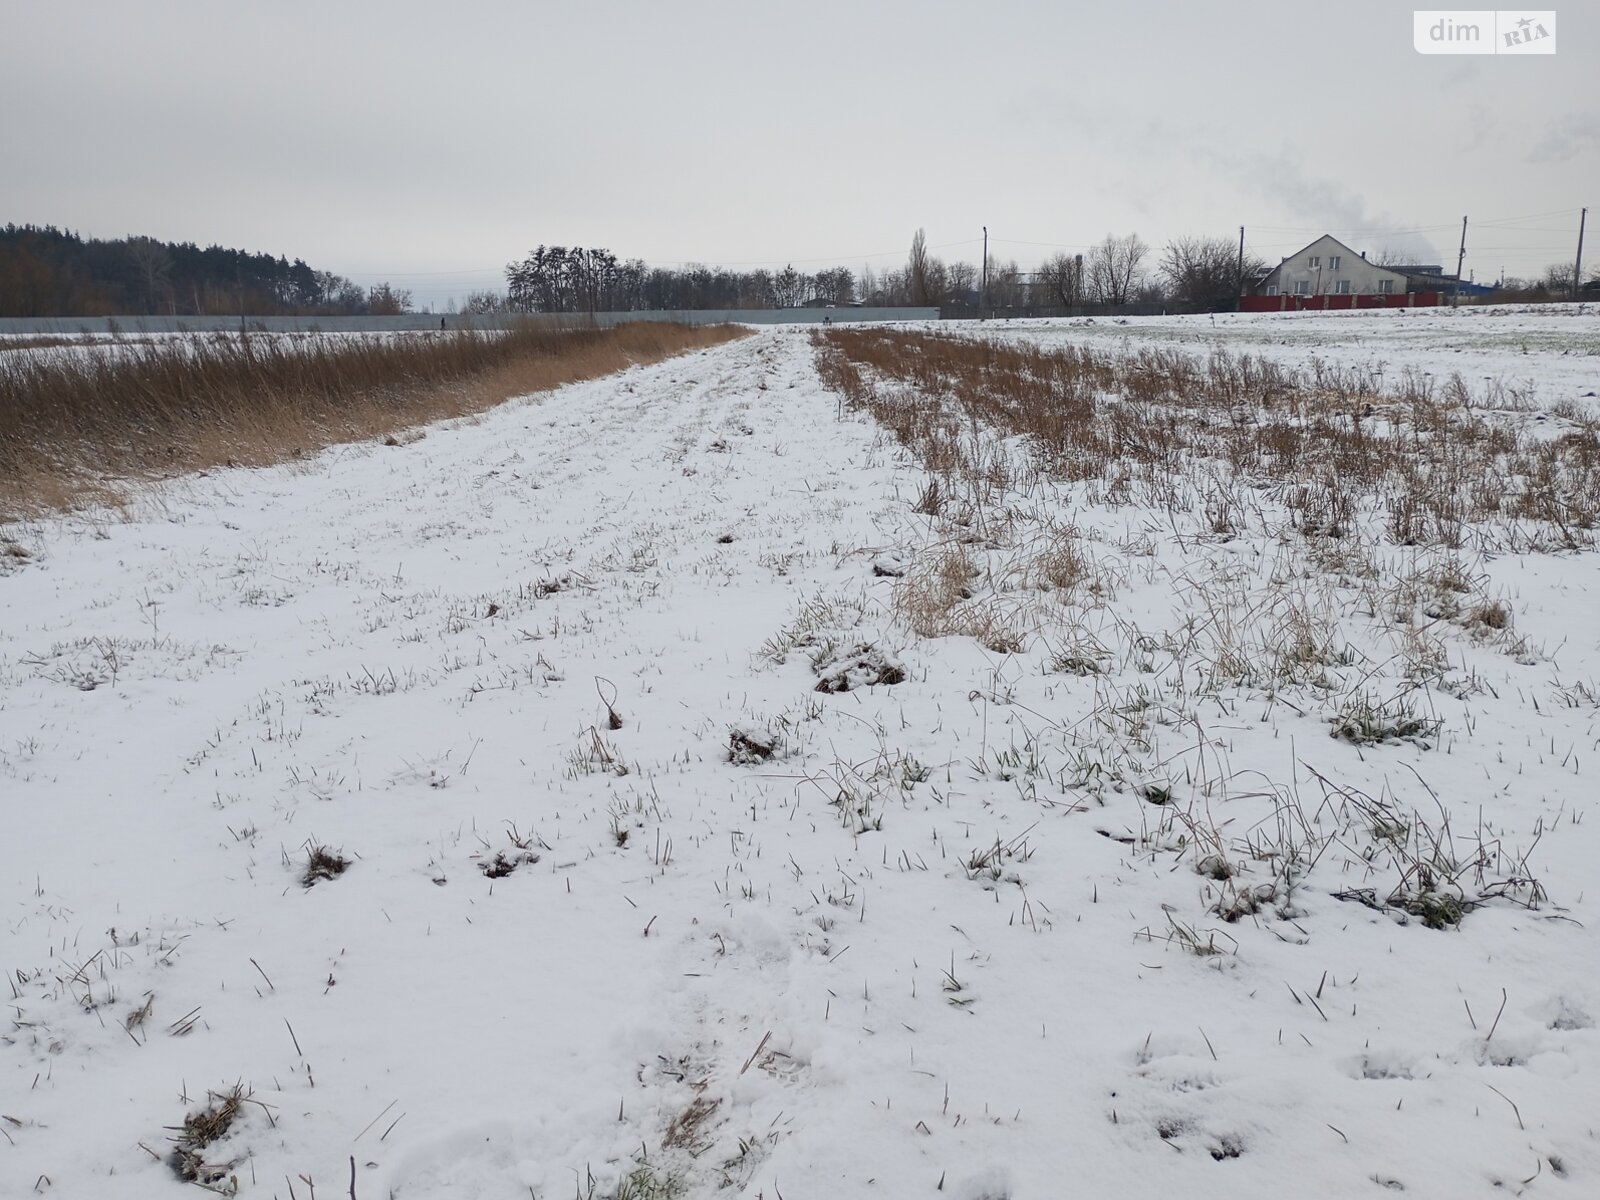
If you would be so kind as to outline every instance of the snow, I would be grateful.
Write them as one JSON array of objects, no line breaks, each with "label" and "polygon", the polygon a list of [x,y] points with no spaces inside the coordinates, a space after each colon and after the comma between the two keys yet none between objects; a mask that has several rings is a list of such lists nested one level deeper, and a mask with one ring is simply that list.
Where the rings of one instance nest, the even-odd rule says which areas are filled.
[{"label": "snow", "polygon": [[1573,305],[1497,305],[1141,318],[1084,318],[1056,321],[1024,320],[995,322],[982,328],[984,336],[1020,336],[1049,345],[1064,340],[1103,346],[1183,348],[1204,357],[1214,348],[1257,355],[1302,368],[1319,361],[1362,370],[1393,386],[1407,367],[1442,380],[1457,372],[1476,393],[1497,382],[1503,396],[1523,397],[1547,407],[1574,401],[1600,414],[1600,304]]},{"label": "snow", "polygon": [[[1070,513],[1109,583],[1104,594],[1018,592],[1015,609],[1043,622],[1017,654],[964,637],[916,637],[897,616],[896,598],[953,536],[914,508],[927,476],[880,430],[820,385],[808,332],[777,326],[716,349],[510,404],[398,446],[350,444],[282,469],[220,471],[164,485],[123,511],[79,514],[0,530],[22,553],[0,556],[0,779],[7,1023],[0,1030],[0,1195],[176,1195],[171,1128],[237,1083],[249,1097],[229,1133],[204,1151],[241,1195],[347,1195],[366,1197],[777,1196],[1255,1196],[1590,1194],[1600,1176],[1599,820],[1593,817],[1600,557],[1486,553],[1469,566],[1512,617],[1499,633],[1443,617],[1422,628],[1446,660],[1427,687],[1406,693],[1394,623],[1364,608],[1361,583],[1264,536],[1218,541],[1144,510],[1077,505]],[[1363,366],[1377,360],[1529,383],[1537,407],[1580,398],[1600,381],[1592,313],[1415,313],[990,325],[972,336],[1193,342]],[[1324,665],[1330,688],[1190,687],[1198,663],[1160,650],[1205,605],[1265,623],[1288,595],[1353,659]],[[1447,837],[1505,892],[1442,931],[1382,901],[1400,881],[1396,855],[1372,830],[1394,818],[1397,838]],[[1412,696],[1437,734],[1363,745],[1328,736],[1342,702]],[[1434,568],[1433,551],[1372,544],[1388,579]],[[342,875],[303,886],[308,850],[321,845],[350,859]],[[965,545],[995,579],[1026,537]],[[1277,869],[1315,846],[1285,890]]]}]

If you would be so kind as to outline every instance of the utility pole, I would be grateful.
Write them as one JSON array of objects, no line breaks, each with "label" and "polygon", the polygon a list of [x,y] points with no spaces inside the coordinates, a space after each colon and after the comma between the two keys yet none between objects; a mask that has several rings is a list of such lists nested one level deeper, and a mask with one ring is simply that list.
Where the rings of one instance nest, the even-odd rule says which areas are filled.
[{"label": "utility pole", "polygon": [[982,228],[983,234],[983,252],[982,275],[980,305],[980,317],[986,315],[988,307],[988,293],[989,261],[987,247],[988,239],[987,228],[985,224]]},{"label": "utility pole", "polygon": [[1464,259],[1468,220],[1467,216],[1463,216],[1463,221],[1457,269],[1455,276],[1455,281],[1452,287],[1452,306],[1459,304],[1460,276]]},{"label": "utility pole", "polygon": [[1240,233],[1237,274],[1238,284],[1238,294],[1242,301],[1245,294],[1245,285],[1243,272],[1244,260],[1245,226],[1240,226]]},{"label": "utility pole", "polygon": [[1580,300],[1582,293],[1581,267],[1582,261],[1583,241],[1587,210],[1586,207],[1580,210],[1580,223],[1575,264],[1573,286],[1573,301]]}]

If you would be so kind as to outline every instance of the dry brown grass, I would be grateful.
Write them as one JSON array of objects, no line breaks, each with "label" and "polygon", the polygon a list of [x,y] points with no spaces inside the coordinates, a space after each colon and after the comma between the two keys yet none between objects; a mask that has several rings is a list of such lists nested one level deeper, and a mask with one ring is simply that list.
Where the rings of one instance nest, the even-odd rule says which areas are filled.
[{"label": "dry brown grass", "polygon": [[981,573],[966,548],[957,542],[933,547],[913,560],[894,591],[894,612],[907,628],[921,637],[969,636],[994,653],[1011,654],[1022,652],[1033,624],[1028,605],[1019,598],[995,595],[991,582],[980,592],[976,585]]},{"label": "dry brown grass", "polygon": [[1167,348],[1111,352],[1076,346],[1055,349],[924,332],[862,327],[815,332],[818,368],[825,382],[886,426],[940,480],[937,496],[925,496],[920,511],[942,511],[961,493],[981,503],[983,489],[1007,486],[1015,472],[975,430],[1025,438],[1031,460],[1022,471],[1040,478],[1087,486],[1086,501],[1203,514],[1210,534],[1224,540],[1261,523],[1258,488],[1282,502],[1292,527],[1308,537],[1341,538],[1360,514],[1379,517],[1392,543],[1410,546],[1571,549],[1593,546],[1600,521],[1600,423],[1577,416],[1541,432],[1520,419],[1527,404],[1499,393],[1475,397],[1458,376],[1441,382],[1409,372],[1387,388],[1365,371],[1316,364],[1299,371],[1259,358],[1215,351],[1205,359]]},{"label": "dry brown grass", "polygon": [[174,1148],[168,1158],[168,1163],[180,1179],[221,1191],[236,1161],[207,1162],[205,1151],[228,1134],[249,1095],[242,1085],[236,1085],[226,1091],[209,1093],[207,1106],[186,1115],[181,1126],[172,1127]]},{"label": "dry brown grass", "polygon": [[143,343],[75,345],[66,351],[7,355],[0,359],[0,521],[118,497],[142,481],[227,465],[265,465],[303,457],[337,442],[387,437],[424,423],[481,412],[513,396],[535,393],[744,336],[740,328],[639,322],[608,329],[521,328],[495,334],[469,330],[379,338],[205,335]]},{"label": "dry brown grass", "polygon": [[916,634],[926,637],[946,636],[955,623],[952,614],[957,605],[973,596],[970,584],[978,573],[966,551],[956,544],[936,549],[913,563],[895,593],[896,612]]}]

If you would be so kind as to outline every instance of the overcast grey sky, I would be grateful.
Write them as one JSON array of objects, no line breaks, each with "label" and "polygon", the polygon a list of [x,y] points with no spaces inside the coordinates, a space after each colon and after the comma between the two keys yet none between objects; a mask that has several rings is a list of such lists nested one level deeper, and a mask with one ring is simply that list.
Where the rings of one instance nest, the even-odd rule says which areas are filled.
[{"label": "overcast grey sky", "polygon": [[1111,232],[1136,231],[1156,246],[1177,233],[1247,234],[1250,247],[1272,262],[1327,230],[1359,249],[1402,247],[1453,267],[1461,215],[1472,215],[1467,265],[1481,280],[1572,259],[1579,206],[1600,204],[1600,0],[1559,6],[1555,56],[1419,56],[1412,47],[1412,6],[1377,0],[906,2],[647,0],[268,3],[0,0],[0,222],[49,223],[101,237],[140,234],[286,254],[369,283],[387,277],[433,302],[502,283],[501,268],[537,244],[595,245],[660,264],[895,266],[919,225],[942,257],[979,259],[980,226],[989,225],[992,254],[1031,266],[1058,248],[1073,252]]}]

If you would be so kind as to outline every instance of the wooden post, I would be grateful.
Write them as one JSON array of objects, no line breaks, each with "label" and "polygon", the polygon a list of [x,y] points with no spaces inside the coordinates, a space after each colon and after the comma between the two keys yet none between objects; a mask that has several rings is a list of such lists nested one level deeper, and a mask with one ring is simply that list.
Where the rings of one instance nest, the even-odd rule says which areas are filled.
[{"label": "wooden post", "polygon": [[982,227],[983,235],[983,255],[980,306],[980,316],[986,316],[988,307],[988,293],[989,263],[987,247],[988,239],[986,224]]},{"label": "wooden post", "polygon": [[1240,232],[1237,272],[1238,284],[1238,294],[1242,301],[1245,294],[1245,282],[1243,273],[1244,259],[1245,227],[1241,225]]},{"label": "wooden post", "polygon": [[1575,263],[1573,287],[1573,297],[1575,301],[1581,299],[1582,293],[1582,284],[1581,271],[1584,231],[1587,211],[1586,207],[1580,210],[1580,223]]}]

